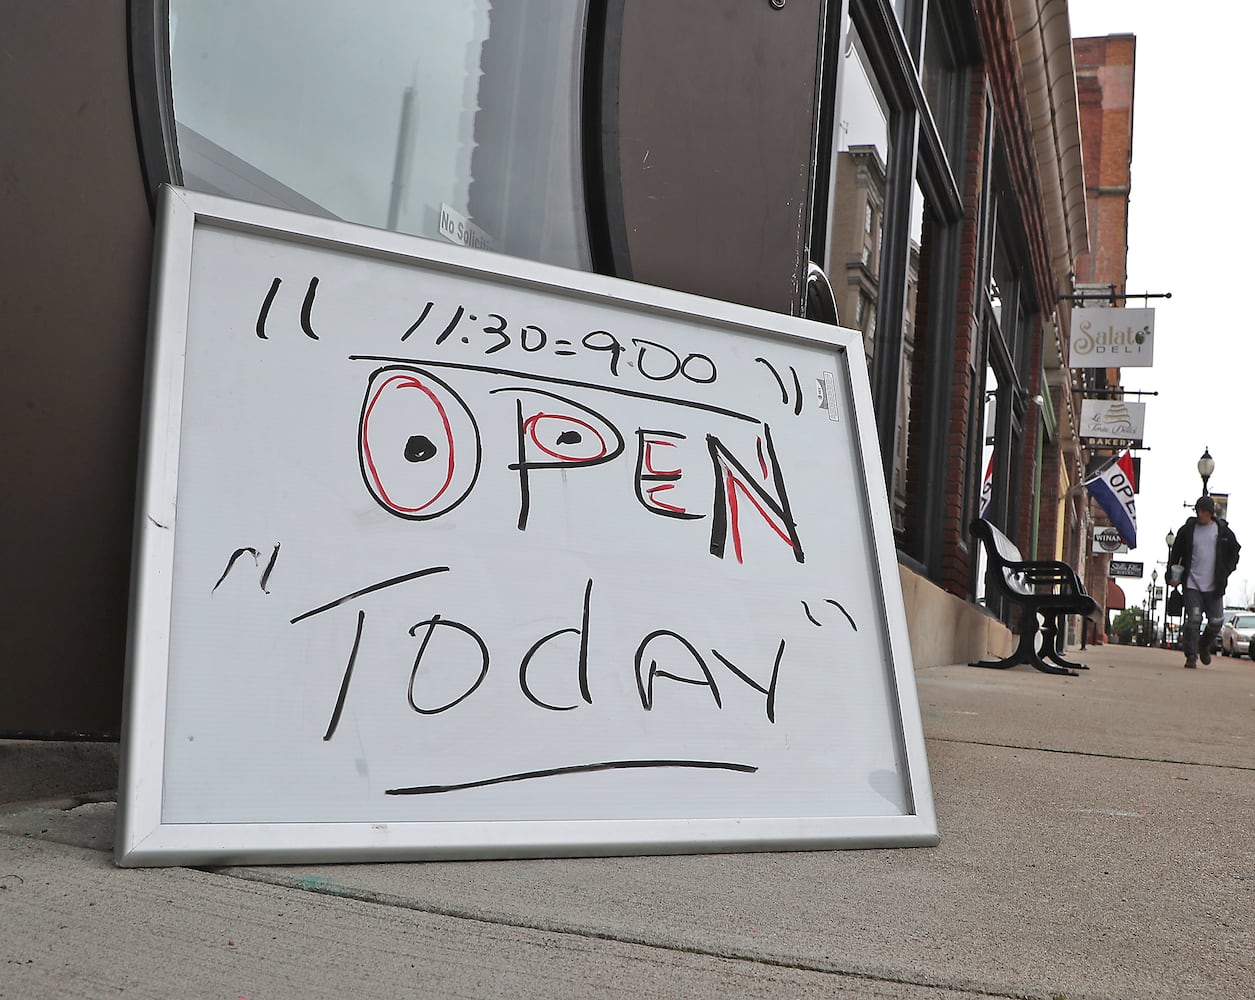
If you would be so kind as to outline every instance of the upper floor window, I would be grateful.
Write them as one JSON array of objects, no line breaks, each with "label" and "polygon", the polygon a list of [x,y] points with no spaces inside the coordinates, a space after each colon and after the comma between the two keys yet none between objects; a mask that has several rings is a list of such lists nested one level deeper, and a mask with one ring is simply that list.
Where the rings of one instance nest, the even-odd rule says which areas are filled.
[{"label": "upper floor window", "polygon": [[889,159],[889,106],[856,26],[847,20],[841,44],[837,83],[835,132],[827,196],[828,215],[823,250],[827,260],[828,273],[837,296],[838,315],[853,315],[860,295],[875,295],[877,291],[882,214],[885,197],[886,169]]}]

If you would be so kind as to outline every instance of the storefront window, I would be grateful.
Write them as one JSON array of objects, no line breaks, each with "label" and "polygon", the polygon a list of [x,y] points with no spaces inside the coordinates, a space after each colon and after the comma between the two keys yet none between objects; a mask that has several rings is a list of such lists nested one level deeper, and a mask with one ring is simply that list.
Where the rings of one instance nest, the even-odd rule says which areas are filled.
[{"label": "storefront window", "polygon": [[[1004,153],[996,146],[993,152],[993,184],[985,211],[986,242],[982,340],[987,373],[987,398],[998,404],[986,414],[984,462],[993,461],[991,516],[1000,524],[1014,524],[1034,498],[1024,495],[1026,461],[1026,389],[1034,366],[1040,365],[1040,356],[1033,353],[1032,327],[1035,310],[1023,229],[1018,216],[1018,203],[1010,188]],[[988,390],[990,385],[997,387],[993,395]]]},{"label": "storefront window", "polygon": [[1011,263],[999,242],[996,246],[990,273],[989,298],[992,311],[1009,349],[1014,342],[1014,324],[1016,296],[1015,276]]},{"label": "storefront window", "polygon": [[860,304],[864,301],[877,302],[880,279],[880,257],[886,194],[886,174],[889,158],[888,103],[876,81],[857,29],[848,20],[838,72],[838,91],[833,154],[828,205],[827,264],[842,323],[857,323],[864,333],[865,353],[870,362],[874,329],[869,317],[875,313]]},{"label": "storefront window", "polygon": [[578,98],[586,4],[561,0],[531,0],[526,4],[495,4],[488,0],[451,4],[415,4],[401,0],[378,0],[352,5],[332,0],[171,0],[169,26],[172,88],[183,181],[190,188],[575,267],[590,266],[580,166]]},{"label": "storefront window", "polygon": [[930,4],[920,69],[920,83],[928,106],[949,159],[956,162],[960,159],[962,131],[960,89],[962,74],[950,28],[945,19],[942,6],[934,0]]},{"label": "storefront window", "polygon": [[891,480],[892,486],[891,504],[895,531],[900,534],[905,528],[908,504],[907,469],[912,403],[913,365],[919,312],[923,305],[919,297],[921,261],[927,258],[922,254],[924,237],[924,218],[927,208],[923,193],[918,183],[912,183],[911,207],[906,280],[906,299],[903,314],[903,328],[901,342],[902,359],[899,369],[893,467]]},{"label": "storefront window", "polygon": [[1007,240],[1000,225],[990,266],[988,295],[991,311],[1006,354],[1022,381],[1028,381],[1033,363],[1030,322],[1030,305],[1026,300],[1025,292],[1027,283],[1024,272],[1028,266],[1013,253],[1011,241]]},{"label": "storefront window", "polygon": [[899,23],[905,28],[909,25],[909,19],[913,9],[919,0],[893,0],[892,6],[894,14]]}]

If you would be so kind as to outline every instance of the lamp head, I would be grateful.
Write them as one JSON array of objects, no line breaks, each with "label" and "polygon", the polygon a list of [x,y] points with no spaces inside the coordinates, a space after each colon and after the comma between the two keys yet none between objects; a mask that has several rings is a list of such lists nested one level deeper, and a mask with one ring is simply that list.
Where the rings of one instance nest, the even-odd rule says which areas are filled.
[{"label": "lamp head", "polygon": [[1207,493],[1207,484],[1213,473],[1215,468],[1215,461],[1209,452],[1209,449],[1205,446],[1204,452],[1198,461],[1197,466],[1198,471],[1203,483],[1203,492]]}]

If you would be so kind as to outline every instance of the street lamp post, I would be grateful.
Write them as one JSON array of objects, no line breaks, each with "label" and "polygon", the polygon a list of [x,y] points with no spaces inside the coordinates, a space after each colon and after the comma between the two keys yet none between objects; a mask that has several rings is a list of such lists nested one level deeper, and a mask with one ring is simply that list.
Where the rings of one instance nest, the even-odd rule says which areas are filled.
[{"label": "street lamp post", "polygon": [[1214,472],[1215,462],[1213,458],[1210,454],[1207,445],[1197,464],[1197,469],[1202,480],[1202,488],[1203,495],[1210,495],[1208,491],[1208,482]]},{"label": "street lamp post", "polygon": [[1153,647],[1156,645],[1155,640],[1156,607],[1158,600],[1158,574],[1157,569],[1153,568],[1151,575],[1150,625],[1150,633],[1147,645]]},{"label": "street lamp post", "polygon": [[1165,610],[1165,623],[1163,641],[1163,648],[1169,648],[1168,631],[1168,592],[1171,579],[1171,551],[1176,537],[1174,531],[1170,529],[1165,537],[1168,553],[1165,575],[1165,590],[1164,594]]}]

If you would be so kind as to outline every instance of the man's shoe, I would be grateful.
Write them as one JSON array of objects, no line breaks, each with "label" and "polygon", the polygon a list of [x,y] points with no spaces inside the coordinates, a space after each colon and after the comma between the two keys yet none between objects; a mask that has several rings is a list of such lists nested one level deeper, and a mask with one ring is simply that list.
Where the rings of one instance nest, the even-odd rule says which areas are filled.
[{"label": "man's shoe", "polygon": [[1197,657],[1193,656],[1187,656],[1184,666],[1187,669],[1193,669],[1197,667]]},{"label": "man's shoe", "polygon": [[1205,650],[1200,651],[1199,658],[1204,665],[1209,665],[1212,658],[1209,651]]}]

